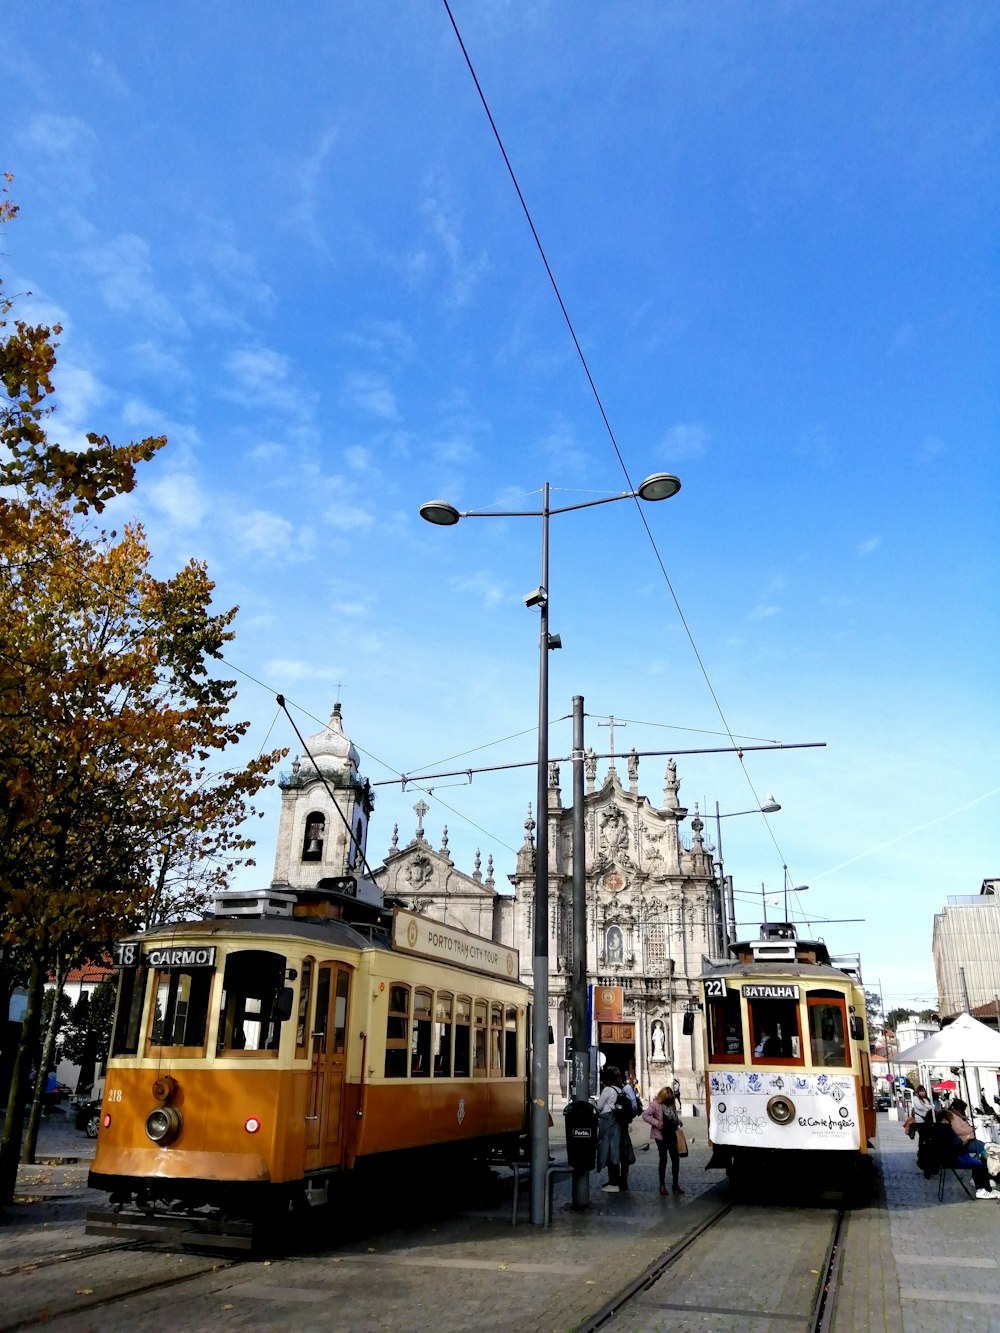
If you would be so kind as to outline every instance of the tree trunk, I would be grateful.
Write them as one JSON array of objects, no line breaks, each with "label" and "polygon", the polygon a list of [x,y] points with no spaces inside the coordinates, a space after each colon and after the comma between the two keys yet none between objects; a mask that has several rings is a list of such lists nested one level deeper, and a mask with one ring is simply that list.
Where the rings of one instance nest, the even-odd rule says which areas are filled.
[{"label": "tree trunk", "polygon": [[23,1022],[21,1037],[15,1061],[7,1110],[0,1142],[0,1208],[12,1202],[16,1188],[17,1170],[21,1146],[24,1104],[29,1085],[31,1056],[36,1046],[41,1017],[41,1000],[44,987],[45,971],[41,963],[36,961],[32,965],[28,988],[27,1005]]},{"label": "tree trunk", "polygon": [[[56,985],[40,1058],[32,1103],[30,1108],[20,1161],[27,1164],[34,1164],[41,1115],[49,1070],[53,1060],[60,1017],[60,1002],[67,972],[63,964],[57,963]],[[41,973],[41,988],[38,999],[39,1017],[43,1013],[44,973]]]}]

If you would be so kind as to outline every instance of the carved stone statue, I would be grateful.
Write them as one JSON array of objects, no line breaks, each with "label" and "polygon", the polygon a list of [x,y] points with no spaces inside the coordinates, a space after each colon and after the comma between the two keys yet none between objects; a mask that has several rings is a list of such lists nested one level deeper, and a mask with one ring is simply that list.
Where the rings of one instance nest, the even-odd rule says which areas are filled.
[{"label": "carved stone statue", "polygon": [[665,1035],[663,1023],[658,1019],[653,1023],[652,1030],[652,1057],[657,1060],[661,1060],[665,1059]]}]

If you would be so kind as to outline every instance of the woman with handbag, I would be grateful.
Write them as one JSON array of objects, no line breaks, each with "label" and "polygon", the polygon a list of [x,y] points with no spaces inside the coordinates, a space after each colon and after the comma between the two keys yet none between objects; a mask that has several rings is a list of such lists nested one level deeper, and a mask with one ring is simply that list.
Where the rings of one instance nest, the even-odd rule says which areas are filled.
[{"label": "woman with handbag", "polygon": [[683,1134],[682,1123],[676,1104],[672,1088],[664,1087],[655,1096],[642,1114],[643,1120],[650,1125],[650,1138],[656,1143],[658,1154],[659,1193],[666,1196],[665,1172],[668,1155],[671,1163],[673,1193],[679,1195],[685,1193],[679,1182],[679,1153],[678,1134]]}]

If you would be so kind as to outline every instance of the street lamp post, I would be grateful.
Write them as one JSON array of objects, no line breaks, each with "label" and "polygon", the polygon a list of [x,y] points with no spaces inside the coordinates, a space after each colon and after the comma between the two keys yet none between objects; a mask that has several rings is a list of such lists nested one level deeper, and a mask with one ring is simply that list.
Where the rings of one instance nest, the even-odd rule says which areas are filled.
[{"label": "street lamp post", "polygon": [[[728,888],[728,906],[729,912],[728,943],[736,943],[735,929],[736,919],[733,883],[731,876],[727,883],[724,872],[721,832],[721,819],[759,813],[768,814],[779,812],[781,807],[768,792],[768,799],[764,804],[752,810],[720,814],[718,801],[716,804],[715,815],[718,859],[717,863],[720,888],[720,917],[725,918],[725,897]],[[725,942],[726,933],[724,920],[720,920],[720,945]]]},{"label": "street lamp post", "polygon": [[[672,498],[682,485],[674,474],[656,473],[646,478],[636,490],[552,509],[549,502],[550,488],[548,481],[542,487],[542,509],[527,511],[458,510],[446,501],[434,500],[421,505],[418,513],[426,520],[439,526],[452,526],[465,517],[530,517],[542,519],[542,560],[540,585],[524,597],[525,605],[540,609],[536,838],[532,972],[533,990],[531,1109],[530,1216],[532,1224],[545,1225],[545,1180],[548,1163],[549,1135],[548,973],[549,969],[548,900],[548,651],[562,647],[559,636],[549,634],[549,517],[625,499],[640,499],[650,502]],[[574,1042],[580,1039],[574,1030]]]},{"label": "street lamp post", "polygon": [[788,896],[789,892],[798,893],[808,891],[809,885],[790,886],[787,866],[783,866],[784,878],[784,918],[787,923],[789,919],[788,912]]}]

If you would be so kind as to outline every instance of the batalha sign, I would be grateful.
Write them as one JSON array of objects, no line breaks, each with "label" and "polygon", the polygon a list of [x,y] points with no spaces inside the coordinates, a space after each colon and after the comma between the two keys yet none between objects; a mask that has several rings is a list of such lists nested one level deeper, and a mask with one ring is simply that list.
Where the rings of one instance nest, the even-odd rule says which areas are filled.
[{"label": "batalha sign", "polygon": [[759,1000],[763,999],[784,1000],[798,1000],[799,994],[799,986],[790,984],[752,984],[743,986],[743,994],[746,999]]}]

